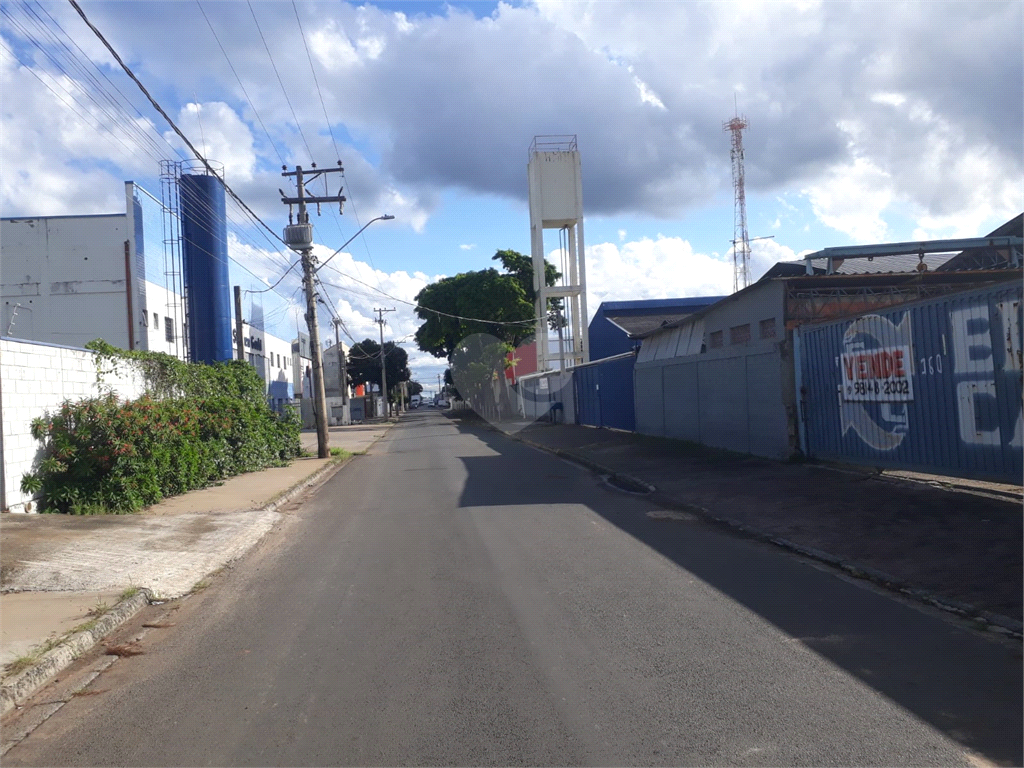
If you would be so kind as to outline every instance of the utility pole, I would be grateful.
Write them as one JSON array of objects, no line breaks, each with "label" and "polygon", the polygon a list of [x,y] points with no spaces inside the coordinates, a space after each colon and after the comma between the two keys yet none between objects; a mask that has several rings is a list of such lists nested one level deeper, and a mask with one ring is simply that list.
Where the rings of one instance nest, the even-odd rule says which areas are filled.
[{"label": "utility pole", "polygon": [[386,373],[385,356],[383,330],[384,324],[383,314],[386,312],[393,312],[397,309],[375,308],[374,311],[378,313],[378,323],[380,326],[380,345],[381,347],[380,356],[382,379],[382,392],[384,404],[384,409],[390,417],[390,409],[387,392]]},{"label": "utility pole", "polygon": [[[284,241],[291,248],[300,254],[303,270],[303,282],[307,306],[306,319],[309,332],[312,359],[314,411],[316,421],[319,458],[328,458],[330,454],[322,360],[317,311],[317,298],[314,286],[315,264],[316,260],[312,252],[312,229],[306,209],[306,203],[316,203],[318,210],[321,203],[336,202],[341,206],[346,198],[340,194],[333,196],[316,196],[308,195],[304,186],[304,172],[302,166],[296,166],[296,170],[291,172],[284,170],[282,177],[296,176],[297,197],[289,197],[281,190],[282,202],[289,206],[289,225],[285,228]],[[339,160],[337,168],[318,170],[315,164],[307,181],[311,181],[324,174],[344,171]],[[291,205],[298,205],[298,223],[293,223]]]},{"label": "utility pole", "polygon": [[236,353],[239,360],[244,361],[245,359],[243,331],[243,320],[241,298],[241,286],[234,286],[235,315],[236,331]]},{"label": "utility pole", "polygon": [[339,328],[341,321],[341,317],[336,317],[332,319],[335,327],[336,343],[339,368],[339,387],[341,394],[343,407],[348,403],[347,370],[346,361],[346,357],[342,349],[339,334]]},{"label": "utility pole", "polygon": [[443,394],[441,380],[441,374],[437,374],[438,384],[437,398],[439,399],[443,398]]}]

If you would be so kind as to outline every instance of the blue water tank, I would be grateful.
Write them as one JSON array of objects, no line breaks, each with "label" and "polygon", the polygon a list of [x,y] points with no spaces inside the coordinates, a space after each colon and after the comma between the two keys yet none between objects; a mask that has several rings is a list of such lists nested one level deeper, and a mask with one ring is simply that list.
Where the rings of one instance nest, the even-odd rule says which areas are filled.
[{"label": "blue water tank", "polygon": [[183,265],[188,307],[190,359],[194,362],[211,363],[233,359],[232,316],[228,261],[224,187],[217,177],[210,175],[180,175],[179,187]]}]

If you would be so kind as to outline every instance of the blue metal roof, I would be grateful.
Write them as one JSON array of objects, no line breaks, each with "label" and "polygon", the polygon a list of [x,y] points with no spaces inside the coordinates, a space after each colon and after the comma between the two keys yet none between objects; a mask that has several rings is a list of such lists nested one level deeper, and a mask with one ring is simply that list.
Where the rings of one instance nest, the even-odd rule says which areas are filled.
[{"label": "blue metal roof", "polygon": [[643,314],[657,314],[667,310],[680,309],[695,309],[714,304],[724,296],[711,296],[709,297],[696,297],[618,301],[606,301],[601,303],[598,308],[596,314],[601,315],[612,313],[633,312]]}]

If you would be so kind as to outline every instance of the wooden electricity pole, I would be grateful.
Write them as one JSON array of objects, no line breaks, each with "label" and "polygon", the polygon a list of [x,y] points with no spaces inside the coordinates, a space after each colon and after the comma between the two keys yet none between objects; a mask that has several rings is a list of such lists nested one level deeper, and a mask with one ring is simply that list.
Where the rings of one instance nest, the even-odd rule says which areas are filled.
[{"label": "wooden electricity pole", "polygon": [[[297,197],[288,197],[282,192],[282,202],[289,206],[289,224],[285,229],[284,240],[288,246],[300,254],[303,268],[303,282],[307,306],[306,318],[309,334],[312,360],[314,412],[316,422],[319,458],[328,458],[330,454],[322,360],[317,313],[317,298],[314,285],[316,259],[312,251],[312,229],[306,209],[307,202],[317,204],[318,212],[320,203],[343,203],[346,198],[340,194],[332,196],[316,196],[308,195],[304,186],[305,181],[311,181],[324,174],[343,171],[339,160],[338,168],[316,169],[315,162],[309,177],[304,180],[304,172],[302,166],[297,166],[295,171],[283,171],[282,176],[296,176]],[[291,205],[298,205],[298,223],[292,223]]]},{"label": "wooden electricity pole", "polygon": [[383,313],[397,311],[393,308],[390,309],[376,308],[373,310],[378,313],[378,323],[380,326],[380,358],[382,378],[382,392],[384,403],[384,408],[388,416],[390,416],[390,409],[387,392],[386,371],[384,343],[383,330],[384,324]]}]

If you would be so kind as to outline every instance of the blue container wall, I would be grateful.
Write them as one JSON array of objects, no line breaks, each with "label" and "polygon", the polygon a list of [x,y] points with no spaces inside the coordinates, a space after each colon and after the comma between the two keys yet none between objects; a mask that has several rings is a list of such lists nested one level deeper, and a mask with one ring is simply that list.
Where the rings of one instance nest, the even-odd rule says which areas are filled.
[{"label": "blue container wall", "polygon": [[179,187],[184,275],[188,299],[190,353],[192,361],[210,363],[234,359],[231,329],[232,318],[225,208],[225,196],[223,186],[215,176],[181,175]]},{"label": "blue container wall", "polygon": [[1020,483],[1024,474],[1022,398],[1022,286],[1013,282],[994,287],[964,292],[879,313],[800,329],[801,364],[807,447],[812,456],[874,466]]},{"label": "blue container wall", "polygon": [[630,431],[635,431],[634,376],[635,357],[630,357],[577,369],[573,374],[577,409],[577,422],[589,426],[614,428]]}]

